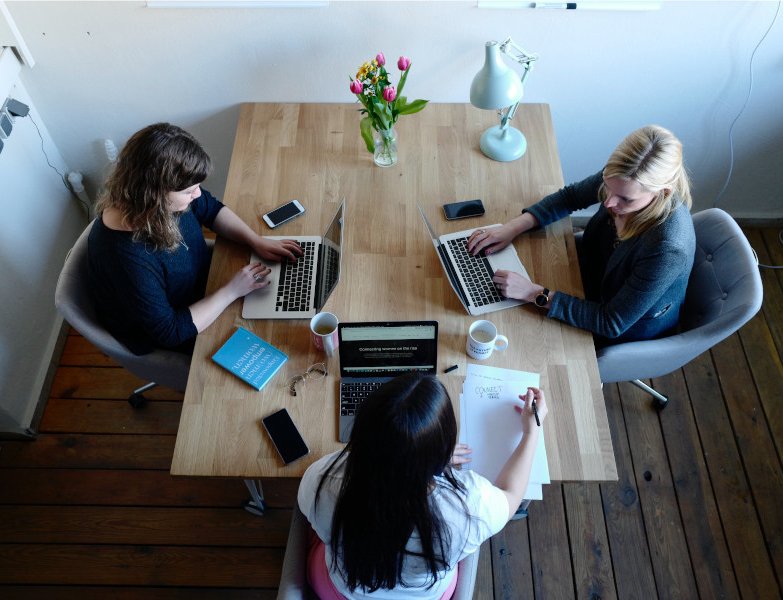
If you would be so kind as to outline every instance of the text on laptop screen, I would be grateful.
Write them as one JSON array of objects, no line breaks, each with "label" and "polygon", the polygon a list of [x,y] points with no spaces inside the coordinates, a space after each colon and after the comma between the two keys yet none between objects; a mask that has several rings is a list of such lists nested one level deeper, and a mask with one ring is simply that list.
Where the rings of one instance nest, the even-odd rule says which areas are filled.
[{"label": "text on laptop screen", "polygon": [[378,375],[392,376],[396,374],[411,371],[421,371],[434,372],[437,340],[436,326],[430,325],[408,325],[399,327],[368,325],[368,326],[342,327],[340,344],[341,370],[345,376],[360,377]]}]

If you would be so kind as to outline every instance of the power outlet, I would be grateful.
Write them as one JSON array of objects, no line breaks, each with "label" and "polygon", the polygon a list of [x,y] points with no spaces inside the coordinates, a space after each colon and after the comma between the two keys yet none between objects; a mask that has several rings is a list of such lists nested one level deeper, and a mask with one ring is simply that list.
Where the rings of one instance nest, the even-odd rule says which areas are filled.
[{"label": "power outlet", "polygon": [[0,138],[8,138],[13,128],[13,122],[8,114],[4,110],[0,115]]}]

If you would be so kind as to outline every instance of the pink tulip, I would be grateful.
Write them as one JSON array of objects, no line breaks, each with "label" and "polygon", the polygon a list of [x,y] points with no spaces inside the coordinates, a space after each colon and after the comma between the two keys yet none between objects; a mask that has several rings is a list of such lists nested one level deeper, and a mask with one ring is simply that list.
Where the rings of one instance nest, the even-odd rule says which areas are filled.
[{"label": "pink tulip", "polygon": [[386,62],[385,57],[383,53],[380,53],[376,55],[376,60],[378,64],[378,66],[384,66]]},{"label": "pink tulip", "polygon": [[404,56],[400,56],[397,63],[398,69],[401,71],[406,71],[409,67],[411,63],[410,59]]},{"label": "pink tulip", "polygon": [[383,98],[388,102],[393,102],[396,97],[396,89],[392,86],[388,86],[383,89]]},{"label": "pink tulip", "polygon": [[355,94],[361,94],[363,90],[363,85],[361,81],[357,79],[350,83],[350,91]]}]

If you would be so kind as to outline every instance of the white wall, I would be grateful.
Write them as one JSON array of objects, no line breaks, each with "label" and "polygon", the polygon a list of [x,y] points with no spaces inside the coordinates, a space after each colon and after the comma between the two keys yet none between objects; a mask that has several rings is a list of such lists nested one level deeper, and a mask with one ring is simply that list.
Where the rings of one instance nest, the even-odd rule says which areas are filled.
[{"label": "white wall", "polygon": [[[482,65],[484,41],[509,37],[542,56],[528,80],[526,101],[551,103],[566,182],[596,171],[620,139],[634,128],[652,122],[671,128],[684,141],[687,161],[695,182],[696,209],[711,205],[726,176],[729,161],[728,126],[746,98],[750,54],[779,7],[776,2],[664,2],[654,11],[494,10],[477,8],[475,0],[467,2],[332,2],[328,7],[311,9],[251,8],[150,9],[142,2],[6,2],[37,64],[23,76],[68,164],[86,173],[93,194],[107,168],[101,140],[109,136],[120,145],[132,132],[153,121],[171,120],[195,132],[216,160],[217,168],[208,185],[219,195],[223,189],[240,101],[351,102],[347,78],[363,60],[382,50],[390,58],[408,54],[414,61],[407,94],[440,102],[466,102],[471,78]],[[783,217],[783,110],[783,18],[782,14],[755,57],[753,97],[735,129],[735,176],[721,205],[738,217]]]},{"label": "white wall", "polygon": [[[76,236],[86,225],[86,214],[65,187],[60,177],[47,163],[42,150],[42,143],[30,117],[15,119],[14,127],[0,155],[0,212],[3,216],[0,238],[0,402],[0,431],[22,434],[30,425],[43,384],[62,321],[54,309],[54,290],[64,257]],[[40,129],[49,161],[61,172],[66,172],[67,168],[58,150],[53,144],[42,119],[23,84],[13,74],[8,60],[16,61],[11,51],[0,49],[0,104],[9,95],[31,107],[31,115]]]}]

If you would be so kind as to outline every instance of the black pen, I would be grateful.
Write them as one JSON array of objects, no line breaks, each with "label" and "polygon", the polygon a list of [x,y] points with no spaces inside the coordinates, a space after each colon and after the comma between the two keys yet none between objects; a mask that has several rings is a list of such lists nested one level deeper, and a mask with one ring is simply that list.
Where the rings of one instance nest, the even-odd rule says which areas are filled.
[{"label": "black pen", "polygon": [[536,422],[537,426],[541,426],[540,420],[538,414],[535,400],[534,398],[531,405],[532,409]]},{"label": "black pen", "polygon": [[444,372],[444,373],[448,373],[458,368],[458,365],[454,365],[445,369]]}]

